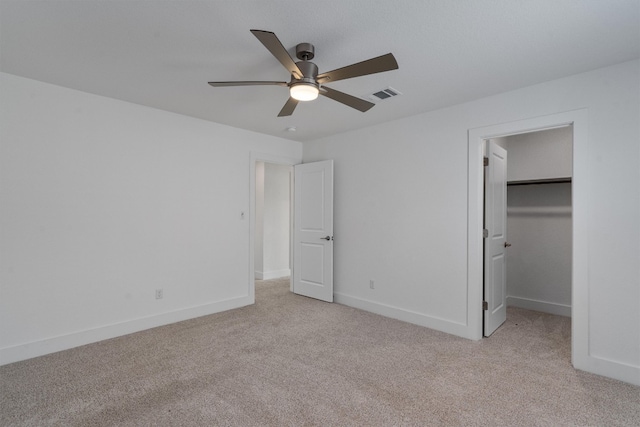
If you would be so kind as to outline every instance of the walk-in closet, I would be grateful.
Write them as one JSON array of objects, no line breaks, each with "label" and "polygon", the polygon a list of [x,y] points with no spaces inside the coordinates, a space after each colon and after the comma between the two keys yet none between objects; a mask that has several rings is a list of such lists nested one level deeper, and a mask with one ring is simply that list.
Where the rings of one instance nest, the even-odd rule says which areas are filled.
[{"label": "walk-in closet", "polygon": [[493,139],[508,151],[507,186],[507,240],[511,245],[506,252],[506,275],[507,305],[571,317],[572,221],[572,126],[559,128]]}]

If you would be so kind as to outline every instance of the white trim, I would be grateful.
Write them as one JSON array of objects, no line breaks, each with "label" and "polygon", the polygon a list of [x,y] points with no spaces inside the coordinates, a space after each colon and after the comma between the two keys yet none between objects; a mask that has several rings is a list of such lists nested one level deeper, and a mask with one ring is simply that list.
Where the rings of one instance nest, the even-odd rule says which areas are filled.
[{"label": "white trim", "polygon": [[640,386],[640,367],[623,363],[592,355],[589,355],[586,361],[586,366],[577,367],[574,362],[574,367],[589,372],[629,383]]},{"label": "white trim", "polygon": [[[260,161],[265,163],[280,164],[292,166],[301,163],[301,159],[290,157],[252,151],[250,153],[250,172],[249,207],[250,205],[249,214],[249,272],[248,295],[251,300],[251,304],[255,303],[255,281],[256,277],[255,264],[255,222],[256,176],[256,162]],[[292,236],[290,239],[290,249],[292,246]],[[291,191],[292,203],[293,206],[293,191]],[[288,275],[292,276],[293,271],[290,271]],[[291,281],[289,289],[293,289]]]},{"label": "white trim", "polygon": [[291,275],[291,269],[283,269],[281,270],[274,270],[265,272],[259,271],[255,271],[255,279],[260,280],[267,280],[284,277]]},{"label": "white trim", "polygon": [[562,304],[538,300],[512,296],[506,296],[507,307],[511,306],[536,311],[567,317],[571,317],[571,305]]},{"label": "white trim", "polygon": [[191,307],[132,320],[80,331],[0,349],[0,365],[3,365],[85,345],[153,328],[245,306],[251,304],[249,296],[245,296]]},{"label": "white trim", "polygon": [[467,332],[467,325],[440,318],[427,315],[409,310],[340,293],[334,293],[334,302],[380,315],[414,324],[436,330],[465,338],[469,338]]},{"label": "white trim", "polygon": [[572,111],[468,130],[468,275],[467,280],[468,302],[468,331],[470,336],[478,340],[482,338],[482,253],[483,203],[482,197],[483,173],[482,161],[484,140],[488,139],[564,126],[573,125],[573,174],[572,187],[573,223],[572,244],[573,249],[572,270],[572,360],[574,367],[587,370],[589,366],[588,291],[588,202],[589,197],[588,150],[588,115],[586,109]]}]

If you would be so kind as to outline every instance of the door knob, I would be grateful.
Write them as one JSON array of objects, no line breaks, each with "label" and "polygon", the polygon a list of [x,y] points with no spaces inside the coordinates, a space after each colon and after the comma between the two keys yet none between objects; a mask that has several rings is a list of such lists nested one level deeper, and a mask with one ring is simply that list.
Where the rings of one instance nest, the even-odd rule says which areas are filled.
[{"label": "door knob", "polygon": [[327,237],[322,237],[321,239],[329,241],[334,239],[333,238],[332,236],[331,236],[325,236]]},{"label": "door knob", "polygon": [[504,245],[505,249],[507,247],[511,247],[512,245],[511,243],[505,242]]}]

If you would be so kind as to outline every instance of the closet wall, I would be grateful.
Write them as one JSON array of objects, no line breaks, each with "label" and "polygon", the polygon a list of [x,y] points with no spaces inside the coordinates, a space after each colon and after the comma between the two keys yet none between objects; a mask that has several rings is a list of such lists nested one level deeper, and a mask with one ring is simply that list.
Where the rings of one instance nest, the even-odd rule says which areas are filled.
[{"label": "closet wall", "polygon": [[[572,239],[571,198],[572,154],[572,127],[555,129],[501,138],[497,142],[508,150],[507,239],[512,245],[507,251],[507,305],[567,316],[571,316],[571,273]],[[554,180],[550,182],[531,184],[539,180]]]}]

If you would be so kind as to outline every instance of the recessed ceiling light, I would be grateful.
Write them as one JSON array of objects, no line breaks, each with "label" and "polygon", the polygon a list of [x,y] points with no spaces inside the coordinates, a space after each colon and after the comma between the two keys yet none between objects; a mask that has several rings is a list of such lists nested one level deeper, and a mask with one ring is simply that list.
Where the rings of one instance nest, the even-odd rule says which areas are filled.
[{"label": "recessed ceiling light", "polygon": [[294,132],[298,129],[294,126],[291,126],[284,129],[288,132]]}]

